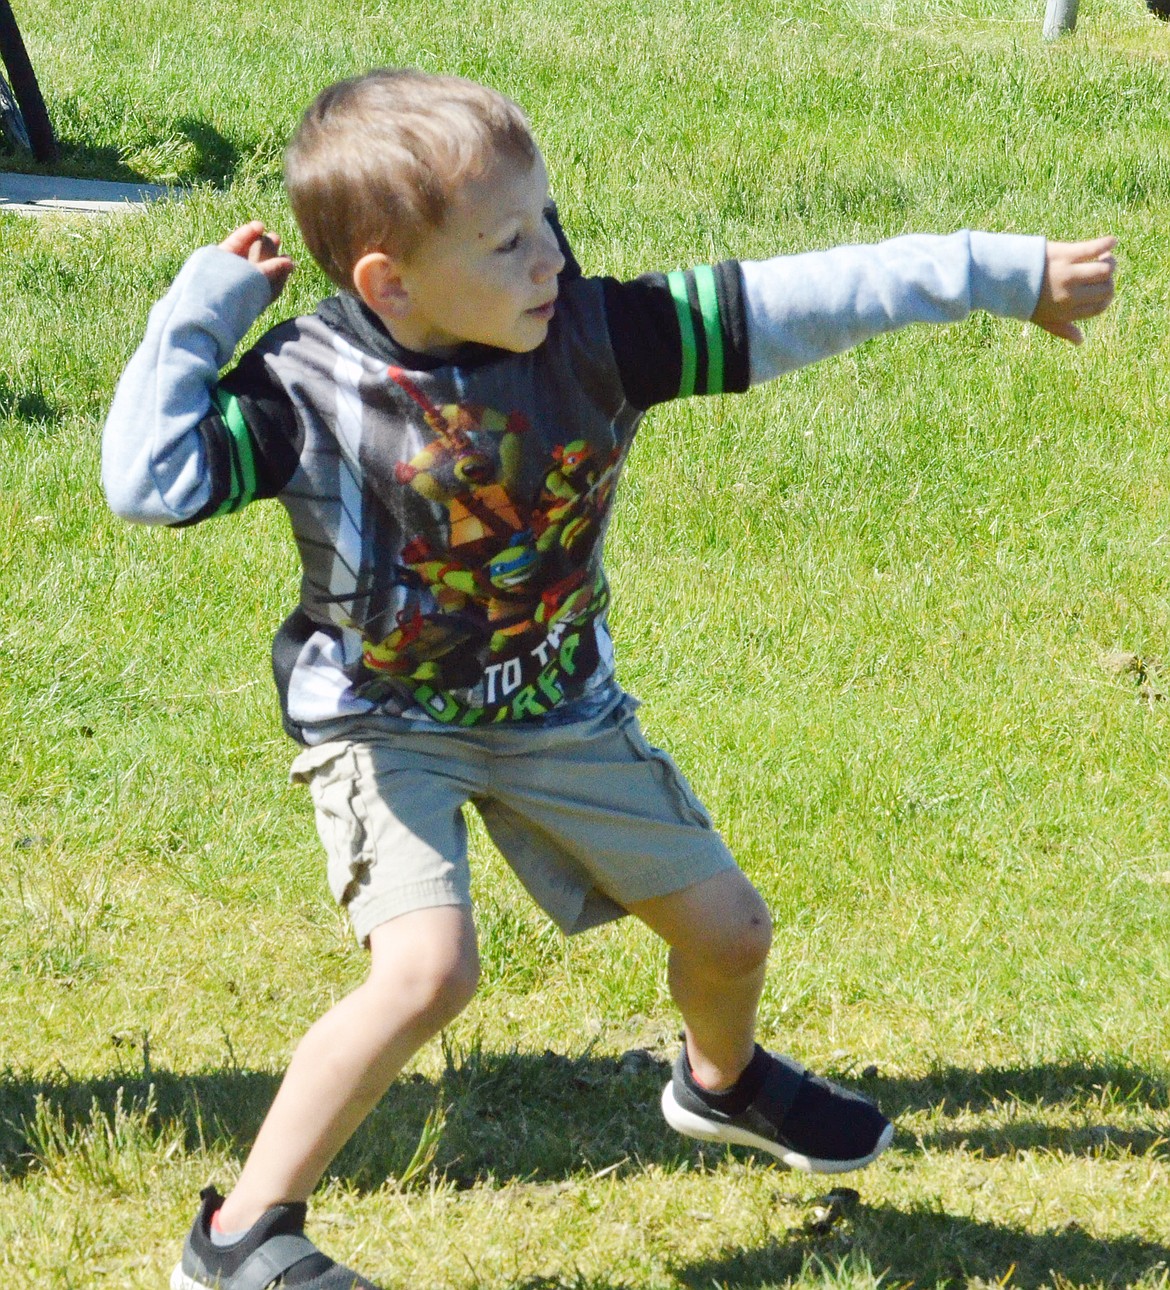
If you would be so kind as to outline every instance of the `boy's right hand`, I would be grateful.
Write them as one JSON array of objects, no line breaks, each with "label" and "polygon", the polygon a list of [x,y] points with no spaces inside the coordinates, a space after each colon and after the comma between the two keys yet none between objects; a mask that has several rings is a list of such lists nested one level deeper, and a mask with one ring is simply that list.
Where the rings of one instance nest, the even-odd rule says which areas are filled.
[{"label": "boy's right hand", "polygon": [[295,267],[294,261],[289,257],[280,253],[280,234],[268,234],[262,221],[256,220],[237,228],[219,244],[220,248],[248,260],[265,276],[269,283],[273,301],[277,298]]}]

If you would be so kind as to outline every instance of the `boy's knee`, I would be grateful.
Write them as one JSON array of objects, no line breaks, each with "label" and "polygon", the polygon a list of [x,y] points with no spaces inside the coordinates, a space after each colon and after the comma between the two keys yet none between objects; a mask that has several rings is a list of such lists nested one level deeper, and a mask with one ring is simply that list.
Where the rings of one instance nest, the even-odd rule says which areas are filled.
[{"label": "boy's knee", "polygon": [[733,933],[724,949],[724,958],[730,970],[729,975],[745,976],[765,965],[772,943],[772,924],[769,912],[763,901],[759,900],[757,909],[751,912]]},{"label": "boy's knee", "polygon": [[427,992],[431,1013],[452,1019],[461,1013],[471,1001],[477,989],[480,975],[478,957],[465,957],[432,976]]},{"label": "boy's knee", "polygon": [[722,912],[724,916],[703,930],[697,938],[694,947],[707,961],[710,968],[729,978],[745,977],[757,971],[766,963],[772,942],[772,922],[767,906],[753,887],[746,885],[733,907]]},{"label": "boy's knee", "polygon": [[452,955],[436,954],[422,955],[413,961],[399,964],[393,988],[401,1000],[408,1001],[410,1009],[416,1016],[447,1021],[458,1015],[472,999],[479,982],[479,965],[478,956],[473,949]]},{"label": "boy's knee", "polygon": [[380,944],[376,938],[379,928],[371,938],[373,957],[369,980],[408,1008],[417,1017],[425,1017],[444,1022],[457,1016],[471,1000],[478,986],[480,967],[474,932],[469,925],[444,926],[441,918],[433,928],[421,929],[430,934],[406,936]]},{"label": "boy's knee", "polygon": [[751,975],[763,966],[771,946],[772,924],[767,905],[746,876],[739,869],[728,869],[677,893],[636,904],[630,908],[672,946],[672,961],[689,972],[732,979]]}]

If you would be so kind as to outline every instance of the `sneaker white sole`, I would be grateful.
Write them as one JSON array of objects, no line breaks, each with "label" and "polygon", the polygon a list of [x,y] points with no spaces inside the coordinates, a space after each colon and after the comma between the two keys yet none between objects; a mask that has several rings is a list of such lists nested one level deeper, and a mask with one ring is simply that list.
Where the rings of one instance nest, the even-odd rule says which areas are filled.
[{"label": "sneaker white sole", "polygon": [[768,1152],[789,1167],[812,1173],[831,1174],[853,1171],[869,1164],[889,1146],[893,1136],[893,1124],[888,1124],[871,1153],[863,1157],[846,1161],[821,1159],[804,1155],[773,1141],[734,1125],[721,1125],[705,1119],[680,1106],[674,1097],[672,1081],[665,1086],[661,1101],[662,1112],[668,1124],[678,1132],[697,1139],[755,1148]]},{"label": "sneaker white sole", "polygon": [[196,1281],[183,1272],[181,1262],[175,1266],[170,1278],[170,1290],[208,1290],[204,1283]]}]

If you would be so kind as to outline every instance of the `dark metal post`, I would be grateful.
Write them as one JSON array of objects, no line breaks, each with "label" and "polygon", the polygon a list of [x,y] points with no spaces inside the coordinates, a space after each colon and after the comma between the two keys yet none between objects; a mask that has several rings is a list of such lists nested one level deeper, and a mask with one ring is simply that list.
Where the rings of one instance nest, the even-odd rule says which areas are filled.
[{"label": "dark metal post", "polygon": [[0,0],[0,54],[7,69],[12,90],[22,115],[34,155],[39,162],[53,161],[57,155],[57,145],[41,92],[13,12],[9,0]]}]

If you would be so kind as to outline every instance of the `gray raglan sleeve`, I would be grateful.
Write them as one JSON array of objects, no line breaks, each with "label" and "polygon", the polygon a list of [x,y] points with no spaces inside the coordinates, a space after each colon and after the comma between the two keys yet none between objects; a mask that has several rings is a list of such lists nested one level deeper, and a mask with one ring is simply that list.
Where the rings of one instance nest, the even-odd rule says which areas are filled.
[{"label": "gray raglan sleeve", "polygon": [[228,363],[243,336],[271,301],[271,289],[265,277],[246,260],[214,246],[202,248],[188,259],[169,291],[151,310],[146,335],[119,380],[103,433],[101,478],[109,505],[120,517],[140,523],[174,525],[202,516],[212,499],[214,484],[204,425],[214,413],[213,393],[220,369]]},{"label": "gray raglan sleeve", "polygon": [[909,235],[870,245],[847,245],[828,250],[741,264],[752,385],[851,348],[874,336],[915,323],[941,323],[961,320],[977,309],[1027,321],[1035,310],[1045,273],[1046,243],[1043,237],[964,231],[947,236]]}]

